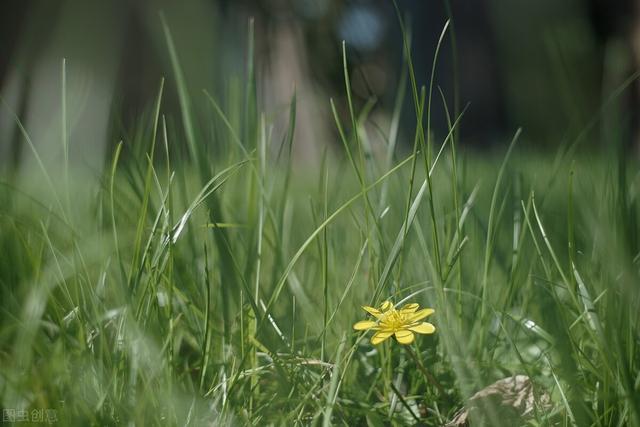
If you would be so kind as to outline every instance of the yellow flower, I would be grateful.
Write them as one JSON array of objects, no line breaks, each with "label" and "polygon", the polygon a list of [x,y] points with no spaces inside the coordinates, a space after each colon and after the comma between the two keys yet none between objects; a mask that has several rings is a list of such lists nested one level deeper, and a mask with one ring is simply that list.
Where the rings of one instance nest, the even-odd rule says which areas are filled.
[{"label": "yellow flower", "polygon": [[376,321],[370,320],[359,321],[353,325],[354,329],[359,331],[372,329],[377,332],[371,337],[371,343],[375,345],[381,343],[393,335],[400,344],[411,344],[415,339],[414,333],[425,334],[431,334],[435,332],[435,327],[430,323],[420,321],[435,312],[430,308],[418,309],[420,304],[414,303],[408,304],[397,310],[390,301],[386,301],[377,309],[372,307],[364,306],[362,308],[377,319]]}]

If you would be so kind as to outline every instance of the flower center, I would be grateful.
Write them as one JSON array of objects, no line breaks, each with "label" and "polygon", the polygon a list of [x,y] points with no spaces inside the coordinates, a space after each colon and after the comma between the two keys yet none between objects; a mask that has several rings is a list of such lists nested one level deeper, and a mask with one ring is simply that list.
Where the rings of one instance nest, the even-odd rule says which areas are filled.
[{"label": "flower center", "polygon": [[381,322],[385,328],[393,329],[393,330],[402,328],[406,323],[405,317],[401,313],[394,309],[390,309],[385,315],[385,316]]}]

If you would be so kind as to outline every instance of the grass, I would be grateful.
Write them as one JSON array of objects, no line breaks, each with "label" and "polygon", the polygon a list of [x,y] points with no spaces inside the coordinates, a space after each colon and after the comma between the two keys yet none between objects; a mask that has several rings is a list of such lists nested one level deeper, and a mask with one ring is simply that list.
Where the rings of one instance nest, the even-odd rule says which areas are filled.
[{"label": "grass", "polygon": [[[271,123],[258,107],[252,59],[241,99],[221,100],[207,93],[189,93],[169,28],[163,25],[173,72],[160,86],[152,108],[118,144],[95,187],[68,165],[74,142],[68,138],[65,61],[61,72],[63,174],[48,169],[18,118],[16,122],[38,165],[26,183],[7,171],[0,182],[0,320],[0,402],[5,409],[53,409],[63,425],[203,425],[238,424],[273,425],[444,425],[479,390],[499,379],[519,373],[531,377],[536,395],[549,394],[551,404],[534,410],[528,425],[640,426],[640,363],[638,185],[637,163],[620,150],[581,151],[577,148],[599,119],[561,145],[555,158],[528,150],[518,142],[527,132],[518,130],[506,152],[480,154],[457,146],[457,129],[464,116],[451,111],[449,135],[435,136],[430,127],[431,110],[447,107],[432,78],[429,88],[418,88],[408,54],[405,59],[410,93],[399,89],[392,124],[384,133],[383,156],[372,150],[370,105],[357,106],[351,98],[346,49],[343,53],[347,106],[332,105],[343,153],[328,150],[314,168],[297,168],[292,156],[297,100],[292,98],[285,138],[275,139]],[[387,299],[416,301],[435,310],[436,335],[420,336],[409,348],[389,341],[375,348],[351,326],[366,315],[359,307],[378,304]],[[175,121],[162,113],[165,88],[176,88],[183,115]],[[417,124],[411,132],[397,128],[405,95],[412,98]],[[489,411],[487,425],[501,425],[505,421]],[[414,135],[408,151],[398,142],[402,135]],[[205,100],[209,108],[198,111],[194,99]],[[339,107],[349,112],[346,119],[338,113]]]}]

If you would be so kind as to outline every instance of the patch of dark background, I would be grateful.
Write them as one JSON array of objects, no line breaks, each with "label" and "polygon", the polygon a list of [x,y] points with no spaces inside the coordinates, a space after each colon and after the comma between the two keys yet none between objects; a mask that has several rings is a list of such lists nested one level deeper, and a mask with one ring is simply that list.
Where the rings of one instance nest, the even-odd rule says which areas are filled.
[{"label": "patch of dark background", "polygon": [[[509,1],[451,0],[450,4],[456,40],[457,63],[455,68],[449,35],[440,54],[436,80],[453,107],[454,81],[458,84],[458,107],[471,103],[461,128],[461,140],[468,145],[483,146],[501,140],[519,126],[524,127],[529,140],[540,146],[553,146],[589,121],[612,90],[638,68],[640,35],[637,3],[632,0]],[[340,40],[347,38],[350,69],[357,101],[361,104],[371,97],[379,99],[377,108],[391,110],[402,59],[402,41],[395,11],[390,1],[348,1],[336,0],[316,3],[298,0],[211,0],[222,18],[221,33],[235,32],[222,38],[234,41],[233,49],[244,49],[245,23],[251,15],[256,21],[256,52],[259,57],[269,57],[269,27],[293,23],[302,29],[311,77],[329,96],[341,100],[343,88]],[[125,126],[147,107],[155,95],[160,77],[171,75],[163,45],[150,33],[142,15],[162,6],[153,1],[109,1],[109,7],[122,20],[125,33],[116,94],[118,116]],[[16,56],[22,54],[21,72],[28,75],[52,30],[51,26],[63,3],[46,0],[8,0],[0,4],[0,89]],[[435,45],[448,15],[445,1],[399,0],[400,9],[411,26],[413,58],[419,85],[428,85]],[[620,125],[624,130],[616,144],[637,145],[639,88],[636,82],[621,99]],[[613,45],[625,57],[615,68],[613,81],[607,81],[606,58]],[[433,126],[436,132],[446,133],[446,123],[439,96],[434,96]],[[375,21],[379,33],[374,43],[362,42],[362,36],[371,30],[366,20],[353,20],[359,11]],[[165,109],[178,111],[176,91],[165,98]],[[410,123],[413,117],[409,92],[403,121]],[[21,89],[25,100],[30,89],[28,77]],[[321,3],[323,10],[308,11]],[[79,44],[84,34],[77,34]]]}]

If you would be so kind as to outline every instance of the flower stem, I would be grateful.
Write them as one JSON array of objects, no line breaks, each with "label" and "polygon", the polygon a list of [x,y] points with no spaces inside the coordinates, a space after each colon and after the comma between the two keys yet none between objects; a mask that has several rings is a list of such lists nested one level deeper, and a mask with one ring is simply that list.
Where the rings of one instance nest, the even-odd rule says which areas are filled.
[{"label": "flower stem", "polygon": [[427,381],[433,385],[438,389],[441,394],[447,394],[442,386],[431,373],[430,373],[419,359],[413,350],[410,346],[405,346],[407,352],[412,358]]}]

